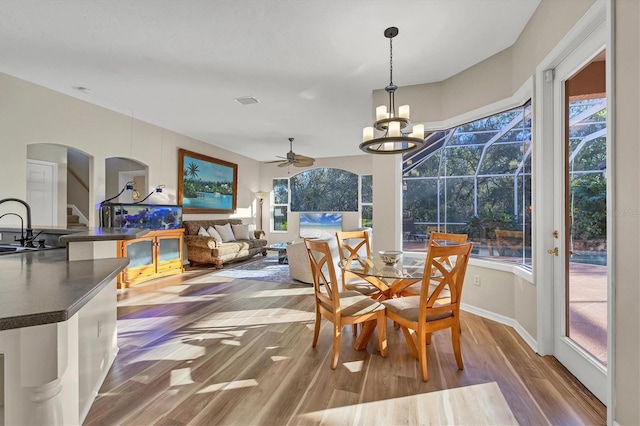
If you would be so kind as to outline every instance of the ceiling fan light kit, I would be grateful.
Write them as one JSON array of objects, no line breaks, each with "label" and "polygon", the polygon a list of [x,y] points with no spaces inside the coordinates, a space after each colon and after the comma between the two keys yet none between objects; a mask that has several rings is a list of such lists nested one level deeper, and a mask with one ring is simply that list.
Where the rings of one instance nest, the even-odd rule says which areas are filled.
[{"label": "ceiling fan light kit", "polygon": [[[362,151],[373,154],[396,154],[415,150],[425,145],[424,134],[424,124],[414,125],[411,133],[402,132],[409,125],[410,109],[409,105],[403,105],[398,108],[398,113],[396,114],[394,94],[397,86],[393,84],[392,74],[393,70],[392,61],[392,40],[398,33],[398,27],[389,27],[384,32],[385,37],[389,39],[390,45],[390,83],[385,89],[389,96],[389,104],[376,107],[376,121],[372,127],[364,127],[363,132],[363,141],[359,146]],[[383,133],[379,136],[375,137],[376,130]]]},{"label": "ceiling fan light kit", "polygon": [[284,160],[271,161],[266,163],[280,163],[277,167],[287,167],[291,165],[298,167],[309,167],[314,165],[315,159],[313,158],[293,153],[292,144],[294,138],[288,138],[290,142],[290,151],[286,155],[286,157],[279,157]]}]

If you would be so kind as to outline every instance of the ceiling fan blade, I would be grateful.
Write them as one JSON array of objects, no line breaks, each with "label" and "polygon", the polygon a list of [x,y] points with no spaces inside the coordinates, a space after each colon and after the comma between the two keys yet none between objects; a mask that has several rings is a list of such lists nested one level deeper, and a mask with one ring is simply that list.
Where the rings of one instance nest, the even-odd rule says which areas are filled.
[{"label": "ceiling fan blade", "polygon": [[278,164],[278,167],[286,167],[290,165],[291,163],[287,161],[285,162],[280,163],[282,164]]},{"label": "ceiling fan blade", "polygon": [[297,167],[309,167],[313,165],[314,163],[314,161],[296,161],[292,164]]},{"label": "ceiling fan blade", "polygon": [[303,156],[305,155],[295,154],[294,157],[295,160],[304,161],[314,161],[315,159],[311,157]]}]

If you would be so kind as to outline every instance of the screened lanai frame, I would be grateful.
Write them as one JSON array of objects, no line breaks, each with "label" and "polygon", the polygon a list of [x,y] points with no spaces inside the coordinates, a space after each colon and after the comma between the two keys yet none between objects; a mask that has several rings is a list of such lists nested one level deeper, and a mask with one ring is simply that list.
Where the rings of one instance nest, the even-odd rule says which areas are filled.
[{"label": "screened lanai frame", "polygon": [[[426,135],[427,145],[420,151],[403,155],[403,169],[404,249],[410,251],[422,251],[426,249],[425,241],[430,230],[467,233],[476,244],[476,256],[531,265],[531,222],[532,142],[531,101],[521,106],[447,130],[432,132]],[[582,205],[571,200],[570,214],[572,219],[571,236],[572,252],[580,254],[573,244],[578,241],[596,242],[606,235],[606,218],[595,204],[606,205],[605,175],[606,163],[606,98],[592,98],[585,99],[572,99],[569,106],[569,155],[567,162],[571,187],[585,185]],[[523,250],[503,251],[496,241],[495,228],[523,232]],[[577,261],[593,257],[594,253],[590,253]],[[511,202],[505,202],[505,194],[509,195]],[[496,202],[501,196],[503,202]],[[466,180],[467,186],[460,185]]]},{"label": "screened lanai frame", "polygon": [[[427,143],[423,150],[403,155],[403,181],[404,249],[410,251],[422,251],[427,248],[423,241],[427,239],[430,231],[467,233],[475,244],[474,255],[531,264],[530,242],[531,238],[531,101],[524,105],[446,130],[430,132],[426,137]],[[523,247],[518,250],[506,250],[507,245],[497,245],[495,228],[517,232]],[[511,248],[518,244],[518,237],[505,240]]]}]

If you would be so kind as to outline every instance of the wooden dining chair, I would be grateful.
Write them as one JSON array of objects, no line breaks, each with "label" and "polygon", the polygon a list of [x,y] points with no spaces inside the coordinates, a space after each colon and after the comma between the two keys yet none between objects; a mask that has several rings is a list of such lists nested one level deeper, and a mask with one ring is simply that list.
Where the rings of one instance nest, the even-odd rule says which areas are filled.
[{"label": "wooden dining chair", "polygon": [[507,230],[495,229],[497,250],[500,256],[522,256],[522,252],[524,248],[524,235],[523,231]]},{"label": "wooden dining chair", "polygon": [[[451,329],[451,338],[456,362],[459,369],[464,369],[460,345],[459,320],[460,297],[462,285],[465,275],[472,244],[465,244],[446,246],[430,246],[425,265],[421,291],[419,297],[402,297],[390,299],[381,302],[386,308],[386,316],[399,325],[402,330],[412,355],[419,360],[421,374],[423,382],[428,380],[427,358],[426,345],[431,343],[431,334],[436,331],[447,329]],[[429,292],[431,276],[436,270],[440,279],[434,291]],[[447,300],[439,297],[445,289],[449,290],[450,296]],[[449,260],[451,267],[444,260],[445,258]]]},{"label": "wooden dining chair", "polygon": [[[363,256],[370,257],[371,253],[369,235],[366,230],[360,230],[356,231],[352,231],[336,232],[336,236],[341,260],[347,264],[359,263],[364,270],[366,263],[360,258]],[[352,290],[357,291],[370,297],[376,298],[380,293],[379,289],[374,285],[352,272],[346,271],[342,268],[342,291]]]},{"label": "wooden dining chair", "polygon": [[386,320],[384,306],[378,302],[356,291],[340,291],[329,245],[326,241],[314,240],[305,240],[314,283],[315,305],[316,317],[312,347],[316,347],[320,329],[322,315],[333,324],[333,349],[330,368],[335,369],[337,365],[339,355],[342,326],[347,325],[352,325],[369,321],[376,321],[378,332],[378,345],[381,356],[386,357],[387,346],[386,331]]},{"label": "wooden dining chair", "polygon": [[[428,250],[433,246],[447,245],[448,243],[459,244],[467,243],[468,235],[466,234],[446,233],[433,231],[430,235],[428,246]],[[401,293],[402,296],[416,296],[420,294],[422,284],[421,281],[403,289]],[[435,289],[439,280],[437,277],[433,277],[431,285],[431,292]],[[444,290],[441,295],[442,298],[449,298],[448,290]],[[450,267],[449,259],[441,259]]]}]

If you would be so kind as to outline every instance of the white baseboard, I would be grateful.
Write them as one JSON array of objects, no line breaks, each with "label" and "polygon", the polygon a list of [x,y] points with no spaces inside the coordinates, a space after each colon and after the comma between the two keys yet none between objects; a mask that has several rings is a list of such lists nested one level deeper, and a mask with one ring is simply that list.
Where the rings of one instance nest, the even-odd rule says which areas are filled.
[{"label": "white baseboard", "polygon": [[537,341],[514,319],[501,315],[470,305],[462,303],[460,308],[465,311],[497,322],[512,327],[537,354]]}]

